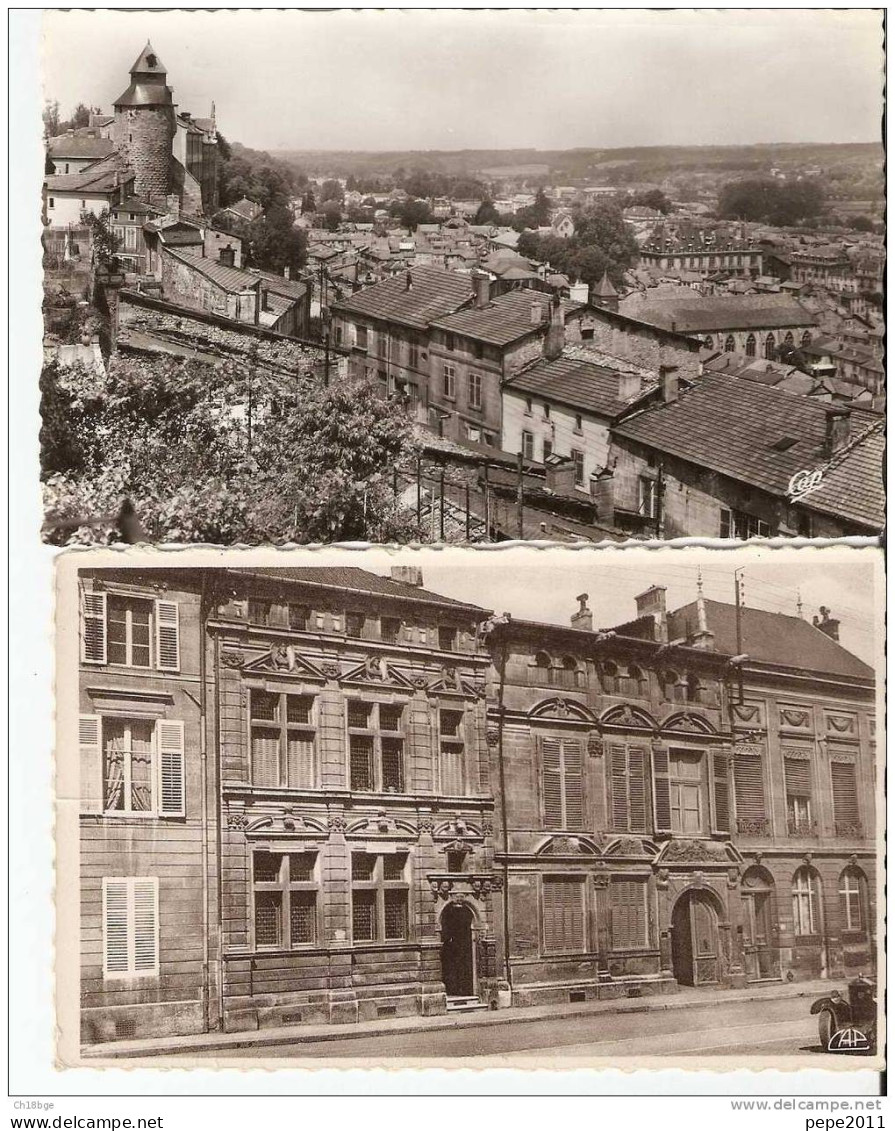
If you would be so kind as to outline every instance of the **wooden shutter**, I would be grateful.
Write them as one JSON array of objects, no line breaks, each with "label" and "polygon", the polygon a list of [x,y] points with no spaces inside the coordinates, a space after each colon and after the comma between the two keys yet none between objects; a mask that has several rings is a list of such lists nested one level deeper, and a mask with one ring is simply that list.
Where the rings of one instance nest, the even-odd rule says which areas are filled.
[{"label": "wooden shutter", "polygon": [[559,829],[563,827],[561,744],[559,739],[545,736],[541,741],[541,755],[543,794],[543,813],[545,829]]},{"label": "wooden shutter", "polygon": [[613,879],[610,884],[610,895],[611,937],[613,949],[624,949],[641,948],[646,946],[646,882],[641,879]]},{"label": "wooden shutter", "polygon": [[103,970],[106,975],[126,974],[130,970],[129,955],[129,882],[125,879],[107,879],[103,879]]},{"label": "wooden shutter", "polygon": [[545,952],[582,952],[585,948],[583,892],[583,882],[578,878],[543,878],[543,935]]},{"label": "wooden shutter", "polygon": [[627,756],[627,748],[623,745],[612,745],[610,750],[611,795],[612,805],[612,827],[619,830],[627,830],[629,822]]},{"label": "wooden shutter", "polygon": [[133,945],[134,959],[133,968],[135,973],[153,973],[158,971],[158,885],[156,879],[134,879],[132,883],[133,897]]},{"label": "wooden shutter", "polygon": [[287,783],[290,788],[312,788],[316,785],[315,764],[315,749],[313,732],[292,732],[288,734],[287,743]]},{"label": "wooden shutter", "polygon": [[837,824],[858,824],[859,814],[855,765],[846,762],[832,761],[831,768],[834,820]]},{"label": "wooden shutter", "polygon": [[107,660],[106,639],[106,593],[84,592],[82,598],[82,660],[86,663],[106,664]]},{"label": "wooden shutter", "polygon": [[101,812],[103,808],[102,724],[102,718],[98,715],[80,715],[78,728],[80,772],[81,810],[87,812]]},{"label": "wooden shutter", "polygon": [[584,829],[584,800],[583,757],[582,744],[579,740],[567,740],[562,741],[562,762],[565,810],[563,827],[572,830]]},{"label": "wooden shutter", "polygon": [[811,797],[811,769],[809,760],[784,757],[785,781],[787,794],[802,797]]},{"label": "wooden shutter", "polygon": [[715,833],[730,833],[730,803],[729,770],[727,755],[721,753],[714,753],[711,758],[712,780],[712,828]]},{"label": "wooden shutter", "polygon": [[763,821],[767,818],[764,787],[763,760],[760,755],[736,754],[734,762],[734,788],[737,820],[742,822]]},{"label": "wooden shutter", "polygon": [[156,725],[156,738],[158,758],[158,772],[159,794],[158,813],[167,816],[185,816],[184,755],[184,723],[179,721],[159,720]]},{"label": "wooden shutter", "polygon": [[671,816],[669,774],[669,758],[667,749],[659,747],[654,747],[652,753],[653,807],[656,832],[671,832]]},{"label": "wooden shutter", "polygon": [[180,667],[179,632],[179,608],[176,602],[156,600],[155,604],[156,636],[156,652],[157,666],[158,670],[178,671]]},{"label": "wooden shutter", "polygon": [[628,748],[628,765],[629,831],[636,832],[646,832],[648,820],[647,811],[647,786],[646,781],[647,759],[647,751],[645,747],[632,746]]}]

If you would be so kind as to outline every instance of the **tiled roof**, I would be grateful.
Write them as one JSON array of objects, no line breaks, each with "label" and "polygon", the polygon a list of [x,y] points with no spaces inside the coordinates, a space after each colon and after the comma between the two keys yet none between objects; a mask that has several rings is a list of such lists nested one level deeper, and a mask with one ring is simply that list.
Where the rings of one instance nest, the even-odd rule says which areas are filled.
[{"label": "tiled roof", "polygon": [[259,204],[246,198],[243,198],[227,207],[223,210],[233,212],[245,219],[252,220],[259,216],[263,210]]},{"label": "tiled roof", "polygon": [[190,227],[178,228],[164,229],[160,234],[163,242],[167,247],[204,246],[204,241],[201,231]]},{"label": "tiled roof", "polygon": [[742,329],[772,329],[777,327],[812,326],[816,324],[816,317],[797,300],[788,295],[764,295],[722,296],[684,296],[672,298],[654,298],[628,306],[624,311],[646,322],[684,333],[700,333],[723,330]]},{"label": "tiled roof", "polygon": [[[779,496],[786,496],[791,477],[798,471],[817,468],[826,462],[824,448],[830,407],[814,400],[720,373],[707,372],[688,389],[681,392],[677,400],[648,407],[619,422],[613,429],[615,435],[661,451]],[[852,412],[851,429],[858,427],[867,419],[861,414]],[[774,446],[787,439],[795,441],[783,451]]]},{"label": "tiled roof", "polygon": [[[550,316],[551,296],[543,292],[525,289],[510,291],[493,299],[484,308],[470,307],[434,321],[434,326],[493,345],[504,346],[525,336],[543,329]],[[581,304],[563,300],[561,306],[564,317],[575,310],[580,309]],[[541,319],[536,323],[532,323],[532,311],[534,302],[541,306]]]},{"label": "tiled roof", "polygon": [[[534,394],[547,400],[557,402],[613,419],[624,410],[626,403],[620,397],[618,369],[565,355],[554,360],[538,359],[504,384],[508,390]],[[637,395],[644,391],[641,387]]]},{"label": "tiled roof", "polygon": [[224,290],[233,293],[241,293],[251,288],[258,287],[260,282],[257,276],[243,270],[225,265],[218,261],[186,254],[167,248],[166,253],[176,260],[203,275]]},{"label": "tiled roof", "polygon": [[[726,655],[748,654],[750,660],[790,668],[865,679],[873,679],[872,669],[809,622],[799,617],[747,607],[741,609],[741,647],[738,647],[735,605],[706,599],[705,605],[708,628],[715,634],[714,649]],[[668,613],[669,638],[676,639],[688,636],[698,630],[697,607],[695,602]]]},{"label": "tiled roof", "polygon": [[235,569],[230,571],[247,576],[259,575],[265,578],[279,578],[341,590],[410,600],[483,614],[487,611],[474,605],[456,600],[431,591],[373,573],[357,567],[335,567],[313,566],[309,567],[261,567],[253,569]]},{"label": "tiled roof", "polygon": [[471,298],[472,288],[469,276],[430,267],[416,267],[410,273],[412,284],[408,290],[406,271],[358,292],[334,305],[332,309],[400,323],[424,330],[430,322],[456,310]]},{"label": "tiled roof", "polygon": [[881,531],[885,524],[885,487],[883,476],[885,453],[885,420],[879,419],[866,428],[826,465],[820,487],[805,498],[801,505],[808,509],[842,518],[875,531]]},{"label": "tiled roof", "polygon": [[265,285],[265,290],[289,299],[293,301],[303,300],[307,293],[308,284],[300,280],[288,279],[281,275],[256,268],[250,268],[249,273],[262,279]]},{"label": "tiled roof", "polygon": [[44,184],[48,191],[59,192],[82,192],[103,193],[110,192],[119,185],[133,180],[133,174],[120,158],[116,151],[107,157],[79,173],[45,176]]},{"label": "tiled roof", "polygon": [[68,158],[94,158],[98,160],[107,156],[116,149],[111,139],[76,134],[72,135],[64,134],[49,138],[47,144],[49,154],[51,158],[56,161]]}]

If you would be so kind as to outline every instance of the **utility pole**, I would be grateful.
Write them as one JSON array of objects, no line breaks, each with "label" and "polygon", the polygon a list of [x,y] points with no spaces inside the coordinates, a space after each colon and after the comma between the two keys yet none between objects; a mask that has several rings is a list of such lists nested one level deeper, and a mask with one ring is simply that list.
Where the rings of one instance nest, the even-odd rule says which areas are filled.
[{"label": "utility pole", "polygon": [[[744,582],[741,576],[744,571],[744,566],[734,571],[735,589],[735,596],[736,600],[735,609],[736,639],[737,655],[741,656],[743,652],[742,619],[742,606],[744,602]],[[744,697],[743,674],[743,666],[741,662],[738,666],[739,700],[742,704]]]},{"label": "utility pole", "polygon": [[468,544],[471,539],[471,524],[470,501],[470,486],[467,480],[465,487],[465,512],[466,518],[465,539]]},{"label": "utility pole", "polygon": [[523,455],[520,451],[517,456],[517,501],[516,508],[517,512],[516,516],[517,520],[517,536],[520,541],[524,538],[523,499],[524,497],[523,474]]},{"label": "utility pole", "polygon": [[421,523],[421,500],[422,480],[421,459],[418,455],[416,462],[416,519],[418,527]]},{"label": "utility pole", "polygon": [[445,484],[446,472],[444,466],[442,466],[440,478],[440,540],[443,544],[445,540]]}]

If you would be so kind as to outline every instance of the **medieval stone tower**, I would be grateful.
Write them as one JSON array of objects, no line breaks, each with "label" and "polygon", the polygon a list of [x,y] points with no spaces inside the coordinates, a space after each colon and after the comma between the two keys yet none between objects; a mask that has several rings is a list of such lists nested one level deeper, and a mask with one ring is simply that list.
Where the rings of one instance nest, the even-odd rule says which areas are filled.
[{"label": "medieval stone tower", "polygon": [[166,82],[166,69],[148,41],[146,46],[130,70],[131,82],[128,88],[114,103],[113,139],[117,148],[135,173],[134,192],[142,198],[163,198],[171,191],[171,171],[172,143],[175,132],[175,114],[172,93]]}]

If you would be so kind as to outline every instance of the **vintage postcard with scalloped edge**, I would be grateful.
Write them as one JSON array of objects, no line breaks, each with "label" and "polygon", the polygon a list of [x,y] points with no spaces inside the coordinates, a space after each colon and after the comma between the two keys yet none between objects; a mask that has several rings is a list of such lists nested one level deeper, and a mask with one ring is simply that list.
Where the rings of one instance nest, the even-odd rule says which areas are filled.
[{"label": "vintage postcard with scalloped edge", "polygon": [[881,758],[882,553],[878,546],[750,547],[738,549],[364,549],[69,553],[58,561],[58,929],[57,964],[60,1064],[97,1066],[392,1067],[818,1067],[847,1071],[881,1066],[882,787]]}]

